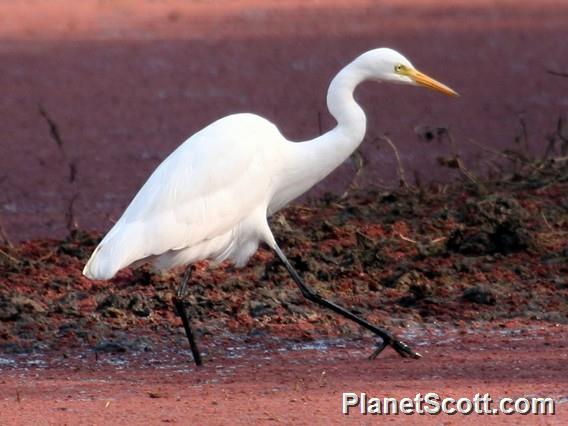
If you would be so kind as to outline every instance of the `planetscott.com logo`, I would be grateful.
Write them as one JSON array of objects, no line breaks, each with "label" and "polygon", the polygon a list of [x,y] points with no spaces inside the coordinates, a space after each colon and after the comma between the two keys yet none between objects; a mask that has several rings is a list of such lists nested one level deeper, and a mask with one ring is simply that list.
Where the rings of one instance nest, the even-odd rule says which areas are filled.
[{"label": "planetscott.com logo", "polygon": [[467,415],[472,414],[491,415],[506,414],[504,415],[521,414],[525,415],[529,414],[542,415],[555,414],[555,401],[551,398],[538,397],[526,398],[502,398],[496,401],[487,393],[483,394],[477,393],[471,398],[464,397],[458,398],[447,397],[443,398],[436,393],[432,392],[424,394],[419,393],[412,397],[398,398],[386,397],[381,398],[375,397],[370,397],[365,393],[346,392],[342,394],[342,414],[347,415],[354,413],[366,415],[394,415],[403,414],[407,415],[416,414],[422,415],[426,414],[435,415],[444,413],[449,415],[460,414]]}]

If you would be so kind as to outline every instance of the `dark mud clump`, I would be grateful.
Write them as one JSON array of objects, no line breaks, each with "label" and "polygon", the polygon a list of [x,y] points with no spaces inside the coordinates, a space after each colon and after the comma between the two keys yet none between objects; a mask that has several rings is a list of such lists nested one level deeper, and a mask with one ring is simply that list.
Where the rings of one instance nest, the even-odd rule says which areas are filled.
[{"label": "dark mud clump", "polygon": [[534,242],[532,235],[527,229],[529,214],[511,195],[492,194],[484,197],[470,198],[456,213],[456,219],[463,225],[452,232],[447,242],[447,250],[468,255],[479,255],[499,253],[506,254],[524,251],[533,246]]},{"label": "dark mud clump", "polygon": [[479,286],[475,286],[465,290],[463,294],[463,299],[470,302],[478,304],[487,305],[494,305],[498,302],[495,294],[490,287]]}]

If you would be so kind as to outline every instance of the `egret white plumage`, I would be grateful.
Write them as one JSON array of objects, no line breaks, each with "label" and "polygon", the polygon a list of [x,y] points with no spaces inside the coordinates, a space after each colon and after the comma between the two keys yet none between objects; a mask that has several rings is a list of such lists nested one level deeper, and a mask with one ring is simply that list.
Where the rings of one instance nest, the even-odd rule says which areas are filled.
[{"label": "egret white plumage", "polygon": [[[321,297],[305,284],[279,247],[268,225],[267,218],[319,182],[346,160],[362,141],[366,131],[366,115],[352,96],[358,84],[366,80],[428,87],[449,95],[458,95],[453,90],[420,72],[401,54],[386,47],[366,52],[342,69],[331,82],[327,96],[327,107],[337,123],[332,130],[312,140],[301,142],[288,141],[273,123],[257,115],[247,113],[231,115],[220,119],[190,137],[160,164],[143,186],[122,215],[96,248],[82,272],[91,279],[111,279],[121,268],[150,261],[160,270],[208,259],[217,262],[229,260],[242,267],[256,251],[260,243],[264,243],[274,250],[305,297],[354,321],[383,339],[374,356],[389,344],[404,357],[420,357],[417,353],[383,329],[374,326],[347,310]],[[182,302],[189,274],[185,274],[179,289],[176,306],[190,340],[196,363],[201,363]]]}]

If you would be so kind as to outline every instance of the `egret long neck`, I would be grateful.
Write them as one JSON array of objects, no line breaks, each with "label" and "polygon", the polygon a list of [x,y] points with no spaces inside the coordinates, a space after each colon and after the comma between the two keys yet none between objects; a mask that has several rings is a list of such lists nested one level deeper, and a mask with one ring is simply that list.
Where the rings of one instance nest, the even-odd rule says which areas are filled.
[{"label": "egret long neck", "polygon": [[366,130],[366,117],[364,111],[354,99],[353,95],[356,88],[360,83],[366,79],[365,75],[359,68],[356,61],[343,69],[332,81],[328,90],[327,99],[327,105],[331,115],[335,118],[337,125],[334,129],[320,137],[305,143],[312,149],[318,150],[321,149],[329,153],[333,147],[344,155],[343,159],[337,156],[336,160],[340,161],[336,166],[340,164],[357,148],[364,138]]},{"label": "egret long neck", "polygon": [[285,166],[286,183],[278,189],[276,205],[271,211],[275,211],[288,202],[302,194],[324,178],[348,158],[363,140],[366,130],[366,115],[354,99],[353,94],[357,85],[366,79],[365,69],[356,60],[342,69],[332,81],[327,94],[327,105],[330,112],[337,122],[337,126],[330,131],[312,140],[303,142],[290,144],[291,155]]},{"label": "egret long neck", "polygon": [[331,172],[347,159],[360,144],[365,136],[366,128],[366,117],[364,112],[353,97],[355,87],[365,79],[365,75],[355,61],[344,68],[332,81],[328,90],[327,99],[327,107],[337,123],[336,127],[323,135],[310,141],[305,142],[299,145],[300,150],[303,151],[303,155],[310,155],[306,159],[311,163],[308,167],[317,179],[314,184]]}]

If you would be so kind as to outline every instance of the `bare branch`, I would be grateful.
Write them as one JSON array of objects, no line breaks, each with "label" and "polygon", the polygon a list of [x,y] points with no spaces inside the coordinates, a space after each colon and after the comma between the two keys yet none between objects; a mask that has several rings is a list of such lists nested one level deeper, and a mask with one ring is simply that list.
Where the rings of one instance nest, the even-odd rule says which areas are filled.
[{"label": "bare branch", "polygon": [[546,72],[552,75],[558,76],[560,77],[564,77],[568,78],[568,73],[566,72],[562,72],[548,69]]},{"label": "bare branch", "polygon": [[415,244],[419,243],[417,241],[407,237],[402,234],[403,233],[397,232],[398,235],[401,240]]},{"label": "bare branch", "polygon": [[550,231],[554,231],[554,229],[549,222],[546,217],[544,211],[541,211],[541,216],[545,224]]},{"label": "bare branch", "polygon": [[50,135],[54,141],[57,145],[62,154],[65,155],[64,144],[59,132],[57,124],[51,118],[48,114],[44,107],[39,103],[38,107],[40,115],[44,118],[47,123],[49,127]]},{"label": "bare branch", "polygon": [[367,162],[364,156],[359,148],[353,152],[350,158],[355,162],[356,171],[354,176],[345,192],[340,196],[340,200],[345,199],[349,193],[358,187],[359,183],[359,178],[362,174],[365,166]]},{"label": "bare branch", "polygon": [[20,261],[14,257],[12,256],[8,253],[1,249],[0,250],[0,255],[4,256],[5,257],[13,263],[18,264]]},{"label": "bare branch", "polygon": [[409,186],[406,180],[404,171],[398,150],[396,146],[392,140],[385,134],[378,138],[378,139],[386,142],[390,146],[394,153],[397,165],[397,171],[399,179],[399,186],[404,188],[408,188]]},{"label": "bare branch", "polygon": [[[39,104],[38,107],[40,115],[45,119],[49,127],[50,135],[58,147],[61,154],[67,165],[68,171],[68,182],[75,186],[76,184],[76,179],[78,172],[78,159],[69,159],[65,147],[63,140],[56,122],[50,117],[43,105]],[[65,213],[65,217],[67,228],[70,233],[78,228],[78,224],[75,216],[74,205],[79,195],[77,191],[75,191],[68,201],[67,209]]]},{"label": "bare branch", "polygon": [[414,179],[414,183],[415,187],[420,188],[422,187],[422,183],[420,174],[419,174],[418,170],[414,169],[413,171]]},{"label": "bare branch", "polygon": [[79,160],[75,159],[73,160],[68,162],[69,168],[69,181],[70,183],[74,183],[77,175],[78,169],[78,161]]},{"label": "bare branch", "polygon": [[529,151],[528,138],[528,132],[526,123],[523,117],[519,115],[518,119],[521,126],[521,133],[519,136],[515,137],[515,142],[523,149],[525,156],[528,156]]},{"label": "bare branch", "polygon": [[502,157],[508,160],[513,162],[520,161],[535,171],[539,171],[540,167],[535,166],[534,164],[523,157],[514,154],[510,151],[499,151],[486,146],[472,139],[467,139],[466,141],[471,144],[485,151]]},{"label": "bare branch", "polygon": [[8,236],[2,224],[0,222],[0,238],[3,243],[9,247],[13,247],[13,245],[8,237]]},{"label": "bare branch", "polygon": [[[452,135],[448,128],[443,128],[444,130],[443,134],[447,137],[452,152],[453,158],[447,160],[446,166],[456,168],[474,184],[480,186],[480,183],[473,173],[468,170],[465,166],[458,152]],[[440,164],[444,164],[443,160]]]},{"label": "bare branch", "polygon": [[78,197],[76,192],[69,200],[65,216],[66,220],[66,225],[70,235],[74,230],[78,229],[78,223],[75,216],[75,203]]},{"label": "bare branch", "polygon": [[564,117],[560,116],[557,123],[556,134],[557,137],[562,141],[562,145],[560,150],[562,155],[565,155],[568,151],[568,131],[565,132],[566,128],[566,121]]}]

